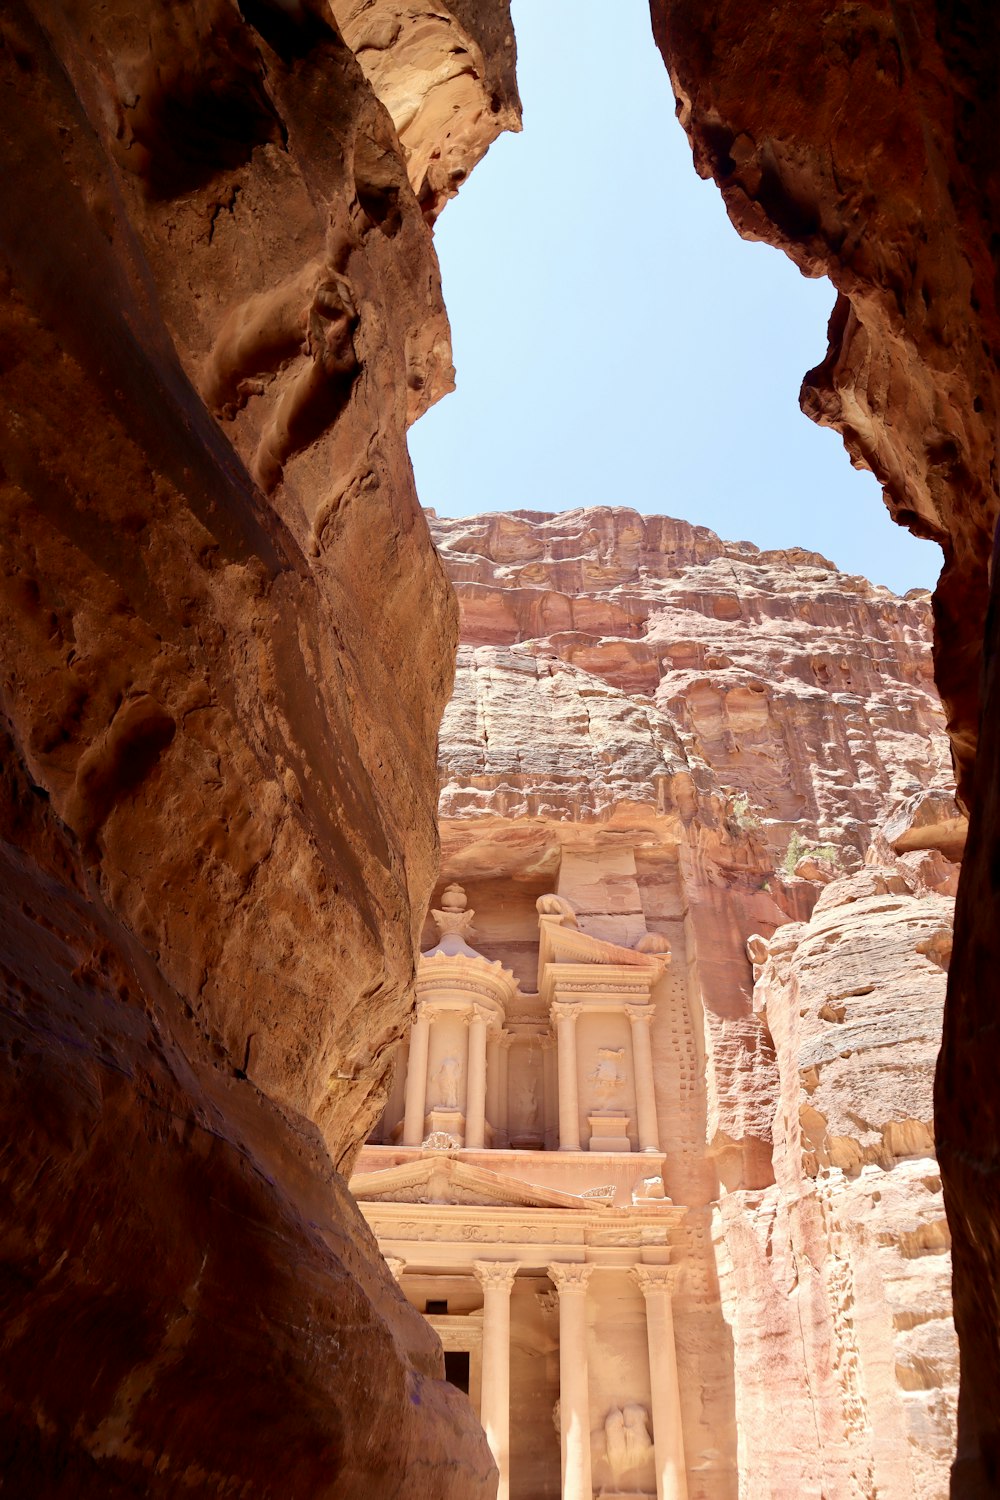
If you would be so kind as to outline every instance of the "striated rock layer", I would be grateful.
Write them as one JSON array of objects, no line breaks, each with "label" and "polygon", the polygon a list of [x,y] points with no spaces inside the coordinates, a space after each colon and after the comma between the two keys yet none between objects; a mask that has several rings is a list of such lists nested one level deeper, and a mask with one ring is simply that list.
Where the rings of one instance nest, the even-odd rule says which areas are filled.
[{"label": "striated rock layer", "polygon": [[964,821],[951,792],[944,721],[930,675],[930,601],[921,591],[902,599],[801,549],[765,553],[679,521],[605,507],[554,515],[523,512],[430,522],[463,613],[455,693],[443,719],[440,750],[443,880],[461,880],[476,911],[477,948],[532,986],[537,896],[550,891],[571,907],[583,933],[626,946],[666,938],[673,958],[659,995],[651,1037],[667,1197],[685,1210],[675,1315],[689,1496],[694,1500],[945,1496],[954,1437],[958,1361],[950,1309],[949,1238],[933,1144],[932,1091]]},{"label": "striated rock layer", "polygon": [[[446,184],[426,170],[436,205],[516,110],[512,39],[505,5],[438,7],[435,36],[367,76],[322,4],[218,1],[90,6],[14,0],[0,18],[3,213],[0,217],[3,565],[3,794],[0,798],[0,1069],[6,1141],[2,1162],[0,1434],[4,1484],[16,1495],[487,1495],[493,1464],[467,1404],[445,1383],[437,1342],[401,1299],[338,1175],[383,1104],[389,1055],[406,1017],[415,943],[435,868],[434,740],[452,673],[455,608],[414,496],[405,426],[452,385],[449,338],[425,203],[413,192],[413,154],[450,162]],[[447,94],[454,149],[434,108],[404,147],[379,94],[425,90],[424,70],[448,66],[463,82]]]},{"label": "striated rock layer", "polygon": [[935,596],[935,660],[964,802],[972,810],[972,830],[959,905],[938,1083],[937,1136],[955,1241],[956,1313],[963,1354],[962,1411],[954,1493],[991,1496],[1000,1490],[1000,1427],[995,1396],[1000,1377],[1000,1119],[995,1084],[1000,1058],[995,1021],[1000,944],[1000,888],[995,875],[1000,826],[1000,609],[988,610],[990,557],[997,515],[997,413],[1000,406],[1000,188],[995,159],[1000,107],[996,60],[1000,49],[1000,10],[989,0],[952,5],[936,0],[780,4],[752,11],[736,0],[696,8],[680,0],[650,0],[653,23],[701,175],[716,179],[738,231],[782,247],[808,275],[828,273],[837,290],[826,357],[805,377],[801,403],[810,416],[841,431],[852,460],[874,470],[895,520],[943,545],[945,565]]}]

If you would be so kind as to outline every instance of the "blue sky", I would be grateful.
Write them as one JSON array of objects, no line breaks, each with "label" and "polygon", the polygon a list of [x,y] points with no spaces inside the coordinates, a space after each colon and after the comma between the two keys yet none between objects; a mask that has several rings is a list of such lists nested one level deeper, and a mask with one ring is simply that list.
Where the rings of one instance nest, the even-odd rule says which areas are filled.
[{"label": "blue sky", "polygon": [[763,547],[805,546],[896,590],[933,585],[941,562],[937,546],[910,537],[890,521],[873,476],[852,470],[838,435],[818,428],[798,411],[801,376],[826,352],[825,327],[835,295],[828,281],[807,281],[778,250],[742,241],[728,222],[718,189],[696,177],[663,64],[653,44],[646,0],[625,0],[613,10],[596,0],[513,0],[525,132],[498,140],[438,221],[436,236],[452,329],[458,388],[411,429],[410,444],[421,502],[448,517],[514,508],[558,510],[589,504],[619,504],[680,517]]}]

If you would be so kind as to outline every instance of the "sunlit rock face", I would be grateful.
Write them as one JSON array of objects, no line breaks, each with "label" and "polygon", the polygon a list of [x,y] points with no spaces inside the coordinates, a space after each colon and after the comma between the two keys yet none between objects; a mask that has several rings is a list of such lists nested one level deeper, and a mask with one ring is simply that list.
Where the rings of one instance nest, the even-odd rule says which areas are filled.
[{"label": "sunlit rock face", "polygon": [[516,87],[514,37],[506,6],[479,4],[477,0],[454,0],[433,7],[407,0],[334,0],[331,5],[344,37],[392,119],[402,146],[410,182],[428,222],[432,223],[494,139],[504,130],[520,130],[520,105]]},{"label": "sunlit rock face", "polygon": [[[951,796],[948,748],[929,658],[930,606],[922,590],[903,599],[802,549],[763,552],[747,542],[724,542],[703,526],[597,506],[556,516],[527,512],[431,522],[459,598],[463,621],[456,692],[445,718],[442,809],[506,794],[526,813],[561,805],[561,745],[586,733],[593,774],[581,792],[576,761],[568,760],[565,775],[578,818],[631,802],[653,805],[674,776],[703,786],[723,814],[765,846],[773,865],[785,856],[792,832],[816,845],[832,841],[850,868],[863,861],[874,828],[890,808],[910,797],[929,802],[927,789],[939,786],[961,848],[961,819]],[[533,734],[517,716],[531,713]]]},{"label": "sunlit rock face", "polygon": [[[774,1120],[775,1187],[759,1195],[731,1195],[720,1207],[723,1294],[733,1311],[740,1416],[752,1473],[747,1494],[946,1495],[955,1434],[958,1360],[951,1310],[950,1242],[932,1141],[932,1085],[951,943],[952,899],[940,891],[938,863],[923,855],[879,862],[825,886],[809,922],[784,925],[769,940],[752,938],[748,947],[755,964],[754,1006],[774,1043],[780,1083]],[[775,1396],[794,1419],[775,1425]],[[803,1439],[814,1419],[820,1438],[813,1450]]]},{"label": "sunlit rock face", "polygon": [[[438,1345],[402,1302],[333,1168],[347,1164],[384,1099],[388,1050],[400,1031],[436,858],[434,736],[451,681],[456,610],[414,496],[405,426],[452,385],[450,343],[432,240],[393,122],[322,4],[52,4],[5,6],[2,29],[3,474],[2,1068],[4,1121],[2,1436],[4,1482],[17,1495],[193,1494],[486,1496],[493,1466],[468,1406],[445,1384]],[[513,63],[505,6],[483,6],[483,30]],[[379,86],[406,89],[390,68]]]},{"label": "sunlit rock face", "polygon": [[673,958],[652,1031],[667,1196],[686,1209],[686,1230],[672,1251],[684,1288],[675,1305],[688,1493],[700,1497],[944,1498],[955,1434],[957,1354],[951,1316],[949,1239],[933,1142],[932,1093],[964,821],[954,802],[943,717],[930,675],[930,603],[923,592],[902,599],[801,549],[765,553],[686,523],[600,507],[558,515],[523,512],[430,522],[463,613],[455,693],[443,719],[440,755],[443,878],[462,881],[475,904],[479,949],[532,985],[537,892],[555,891],[588,937],[632,946],[651,933],[669,942]]},{"label": "sunlit rock face", "polygon": [[826,357],[805,378],[801,399],[807,414],[840,430],[853,459],[870,467],[882,482],[889,510],[902,525],[941,542],[946,564],[934,598],[936,677],[945,703],[962,796],[973,815],[958,911],[938,1088],[937,1135],[955,1244],[956,1315],[963,1352],[963,1394],[955,1494],[991,1495],[1000,1490],[1000,1424],[995,1396],[1000,1378],[1000,1318],[994,1289],[1000,1280],[1000,1121],[995,1083],[1000,1063],[995,1021],[1000,953],[1000,888],[995,875],[1000,822],[1000,709],[996,666],[1000,611],[987,612],[989,563],[997,514],[998,279],[1000,207],[995,151],[1000,112],[996,75],[1000,13],[989,0],[954,6],[932,0],[908,4],[786,3],[752,11],[734,0],[700,10],[677,0],[651,0],[653,23],[701,175],[714,177],[740,233],[781,246],[807,274],[828,273],[837,290]]}]

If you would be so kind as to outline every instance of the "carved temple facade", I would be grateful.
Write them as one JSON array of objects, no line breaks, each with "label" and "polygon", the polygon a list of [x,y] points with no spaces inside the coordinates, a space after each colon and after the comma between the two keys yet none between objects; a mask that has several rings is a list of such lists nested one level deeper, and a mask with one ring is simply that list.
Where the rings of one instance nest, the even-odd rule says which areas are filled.
[{"label": "carved temple facade", "polygon": [[674,1313],[676,1300],[705,1299],[696,1262],[701,1228],[665,1191],[665,1142],[677,1151],[676,1116],[692,1051],[686,1007],[671,974],[669,942],[643,930],[629,946],[583,930],[568,899],[547,893],[538,897],[534,965],[520,944],[519,979],[505,963],[472,946],[473,918],[462,887],[452,884],[431,916],[438,936],[417,963],[415,1016],[383,1116],[359,1160],[351,1185],[406,1298],[423,1312],[442,1340],[448,1376],[465,1389],[479,1412],[500,1472],[499,1500],[591,1500],[592,1496],[687,1500],[689,1489]]}]

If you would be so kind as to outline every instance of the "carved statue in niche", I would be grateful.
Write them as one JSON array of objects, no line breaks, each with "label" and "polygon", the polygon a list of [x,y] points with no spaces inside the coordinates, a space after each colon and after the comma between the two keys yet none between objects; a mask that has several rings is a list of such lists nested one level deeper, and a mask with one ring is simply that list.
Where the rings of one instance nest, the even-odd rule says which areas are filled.
[{"label": "carved statue in niche", "polygon": [[434,1082],[437,1093],[437,1107],[446,1110],[457,1110],[459,1106],[459,1090],[461,1078],[461,1067],[458,1059],[452,1055],[444,1057],[434,1075]]},{"label": "carved statue in niche", "polygon": [[646,1408],[639,1404],[629,1404],[624,1409],[626,1449],[632,1462],[637,1465],[647,1460],[653,1446],[648,1423],[648,1414]]},{"label": "carved statue in niche", "polygon": [[611,1408],[605,1419],[605,1451],[615,1487],[620,1490],[634,1487],[638,1471],[648,1462],[652,1448],[646,1408],[637,1404],[628,1404],[621,1408]]},{"label": "carved statue in niche", "polygon": [[525,1126],[530,1129],[537,1124],[539,1113],[536,1078],[529,1074],[524,1081],[521,1092],[520,1109],[521,1117]]},{"label": "carved statue in niche", "polygon": [[626,1082],[625,1074],[619,1070],[624,1057],[624,1049],[598,1048],[596,1065],[588,1076],[594,1086],[594,1090],[601,1102],[608,1102],[619,1092]]}]

